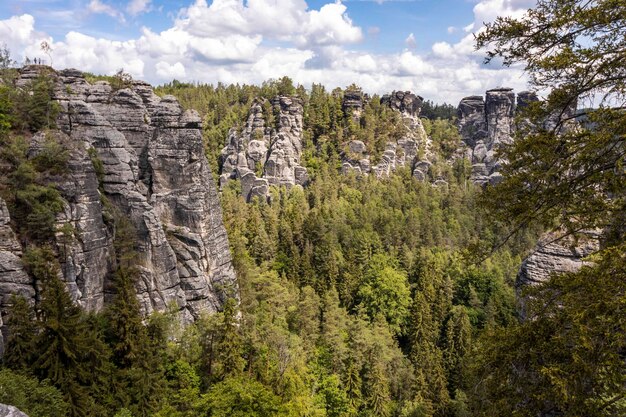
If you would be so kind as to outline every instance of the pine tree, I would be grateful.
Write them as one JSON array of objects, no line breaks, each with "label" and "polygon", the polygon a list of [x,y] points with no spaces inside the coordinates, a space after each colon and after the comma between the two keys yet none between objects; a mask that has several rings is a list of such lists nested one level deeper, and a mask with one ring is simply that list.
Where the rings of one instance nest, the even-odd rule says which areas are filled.
[{"label": "pine tree", "polygon": [[222,321],[220,325],[221,337],[217,345],[217,351],[220,356],[221,370],[221,378],[232,377],[237,377],[242,373],[245,363],[242,356],[243,350],[243,342],[240,331],[238,320],[237,300],[233,298],[229,298],[224,304],[224,309],[222,313]]},{"label": "pine tree", "polygon": [[25,254],[26,264],[30,272],[41,285],[41,299],[38,309],[39,322],[40,330],[35,343],[37,354],[37,358],[32,366],[36,374],[42,379],[48,379],[63,392],[64,396],[70,407],[70,416],[88,416],[92,401],[87,390],[82,384],[90,379],[84,361],[84,353],[90,349],[90,340],[86,337],[87,329],[80,309],[72,301],[64,283],[59,279],[60,268],[53,252],[47,248],[34,248]]},{"label": "pine tree", "polygon": [[9,335],[6,346],[6,350],[2,359],[4,365],[14,370],[28,370],[35,360],[34,353],[36,349],[35,344],[37,333],[34,310],[27,300],[23,296],[13,295],[11,298],[11,305],[6,323]]},{"label": "pine tree", "polygon": [[461,380],[462,382],[462,364],[465,357],[471,347],[471,325],[465,307],[461,306],[456,306],[451,309],[450,316],[446,322],[444,334],[443,362],[445,367],[448,384],[449,393],[455,393],[457,389],[462,389]]},{"label": "pine tree", "polygon": [[417,389],[416,398],[426,400],[438,410],[445,408],[449,400],[443,361],[443,355],[437,344],[439,333],[439,326],[433,319],[430,306],[422,292],[417,291],[414,298],[411,317],[410,348],[409,358],[415,367]]}]

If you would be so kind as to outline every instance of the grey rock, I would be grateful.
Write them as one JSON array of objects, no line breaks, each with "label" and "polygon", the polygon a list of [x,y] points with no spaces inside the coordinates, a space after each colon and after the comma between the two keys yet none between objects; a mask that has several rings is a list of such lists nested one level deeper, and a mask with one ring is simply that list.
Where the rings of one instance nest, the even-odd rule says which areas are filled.
[{"label": "grey rock", "polygon": [[25,271],[21,258],[22,254],[22,248],[16,237],[16,236],[10,225],[10,213],[4,200],[0,197],[0,332],[0,358],[4,349],[4,340],[6,336],[6,329],[3,325],[3,319],[11,305],[11,295],[21,295],[34,304],[35,291],[32,279],[28,275]]},{"label": "grey rock", "polygon": [[476,141],[486,139],[487,135],[487,127],[485,115],[485,104],[483,96],[470,96],[462,99],[457,110],[457,115],[459,130],[464,141],[470,148],[474,148]]},{"label": "grey rock", "polygon": [[354,120],[358,122],[361,116],[368,98],[363,93],[361,89],[354,89],[348,88],[344,93],[342,103],[342,109],[343,113],[347,115],[351,115]]},{"label": "grey rock", "polygon": [[24,413],[17,408],[13,406],[10,405],[0,404],[0,417],[28,417],[28,415]]},{"label": "grey rock", "polygon": [[[130,220],[137,234],[137,258],[140,274],[136,289],[143,312],[162,311],[172,305],[179,307],[183,320],[190,320],[202,313],[218,310],[230,289],[236,295],[236,283],[216,188],[204,151],[201,133],[201,117],[193,110],[184,111],[173,96],[158,97],[147,83],[133,80],[129,87],[114,91],[107,82],[88,83],[78,70],[66,70],[53,73],[55,98],[63,109],[57,121],[60,131],[51,133],[71,151],[68,174],[54,180],[66,204],[57,219],[58,226],[71,225],[73,231],[70,236],[57,234],[57,246],[64,279],[74,299],[89,310],[100,310],[111,295],[110,277],[115,267],[112,237],[115,232],[112,222],[104,222],[107,217],[102,199],[106,198],[112,207]],[[105,169],[100,185],[87,151],[92,148]],[[24,85],[34,78],[38,68],[25,67],[17,83]],[[0,271],[0,295],[16,293],[15,283],[24,278],[11,279],[9,290],[1,288],[7,280]],[[19,255],[0,263],[15,276]],[[35,155],[43,139],[43,135],[36,135],[31,150]]]},{"label": "grey rock", "polygon": [[56,240],[62,272],[72,299],[88,311],[100,311],[104,305],[104,288],[110,287],[111,272],[114,267],[112,241],[112,236],[103,219],[102,206],[97,176],[91,160],[86,151],[84,142],[76,142],[66,134],[59,131],[36,134],[31,142],[30,155],[34,156],[40,152],[46,136],[69,149],[67,172],[50,180],[55,184],[65,202],[64,210],[57,215],[57,229],[62,230],[69,225],[69,232],[57,232]]},{"label": "grey rock", "polygon": [[[420,149],[428,156],[430,143],[419,116],[423,101],[421,97],[409,92],[396,91],[381,97],[381,104],[399,113],[401,121],[406,128],[406,134],[395,142],[388,142],[377,164],[371,165],[366,145],[361,140],[353,140],[347,143],[347,151],[342,154],[342,173],[355,172],[365,175],[372,173],[381,178],[386,177],[400,167],[408,167],[413,171]],[[343,107],[345,111],[350,111],[354,113],[355,109],[361,109],[368,98],[358,90],[347,90],[344,95]]]},{"label": "grey rock", "polygon": [[503,179],[503,178],[502,174],[498,172],[493,172],[489,177],[489,184],[493,186],[494,186],[500,183]]},{"label": "grey rock", "polygon": [[381,99],[381,104],[386,105],[392,109],[413,117],[419,117],[423,102],[423,98],[414,94],[409,91],[404,92],[400,91],[395,91],[390,94],[384,95]]},{"label": "grey rock", "polygon": [[[220,186],[222,187],[231,179],[242,179],[242,193],[248,202],[252,197],[260,197],[261,191],[268,195],[270,185],[291,187],[295,185],[305,185],[308,181],[308,174],[305,167],[300,165],[303,137],[303,109],[301,100],[297,97],[285,96],[278,96],[272,100],[272,111],[276,118],[276,124],[272,127],[265,127],[266,116],[264,112],[262,101],[256,99],[249,110],[247,122],[241,132],[231,128],[226,144],[221,153],[221,165]],[[259,169],[263,172],[259,178],[258,174]],[[264,182],[256,182],[263,178]]]},{"label": "grey rock", "polygon": [[489,174],[488,169],[484,163],[476,163],[472,165],[472,176],[474,177],[478,177],[489,176]]},{"label": "grey rock", "polygon": [[517,106],[516,110],[519,111],[523,109],[533,102],[537,102],[539,100],[536,94],[536,93],[529,91],[523,91],[517,94]]},{"label": "grey rock", "polygon": [[546,282],[554,274],[559,274],[578,271],[585,263],[584,258],[600,249],[600,238],[598,233],[589,231],[580,236],[576,242],[572,237],[561,237],[554,233],[545,234],[529,256],[523,261],[517,276],[515,286],[520,316],[523,320],[527,319],[527,300],[524,294],[525,288]]},{"label": "grey rock", "polygon": [[485,158],[487,157],[488,151],[487,147],[486,146],[482,140],[478,140],[475,146],[473,151],[472,162],[475,163],[480,163],[484,162]]},{"label": "grey rock", "polygon": [[432,163],[426,160],[421,160],[416,163],[413,172],[413,177],[420,181],[424,181],[427,179]]},{"label": "grey rock", "polygon": [[433,184],[433,186],[442,189],[447,190],[448,188],[448,182],[442,179],[437,179]]},{"label": "grey rock", "polygon": [[501,143],[507,144],[512,142],[513,124],[513,120],[515,108],[515,93],[509,88],[500,88],[487,91],[485,103],[485,110],[488,135],[486,143],[489,150]]},{"label": "grey rock", "polygon": [[[496,157],[496,153],[499,147],[511,143],[513,139],[514,125],[514,119],[516,108],[515,94],[511,88],[498,88],[487,91],[485,99],[481,96],[472,96],[462,99],[459,105],[457,113],[458,117],[458,128],[464,143],[471,151],[471,161],[474,165],[471,179],[476,183],[483,184],[499,182],[502,177],[495,174],[493,182],[489,180],[489,176],[498,172],[501,162]],[[525,92],[518,97],[518,103],[527,103],[533,100],[533,93]]]},{"label": "grey rock", "polygon": [[359,154],[361,155],[366,153],[367,151],[366,145],[361,141],[359,140],[353,140],[348,143],[349,148],[349,151],[354,154]]}]

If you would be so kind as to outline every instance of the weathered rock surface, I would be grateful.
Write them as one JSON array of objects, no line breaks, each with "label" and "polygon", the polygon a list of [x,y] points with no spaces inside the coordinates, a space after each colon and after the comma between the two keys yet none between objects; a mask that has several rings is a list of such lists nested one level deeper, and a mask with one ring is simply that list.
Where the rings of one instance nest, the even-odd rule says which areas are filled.
[{"label": "weathered rock surface", "polygon": [[276,115],[275,126],[266,126],[266,120],[271,116],[264,113],[263,104],[260,100],[255,101],[249,111],[248,118],[242,132],[231,129],[227,142],[221,153],[222,163],[220,181],[221,187],[231,179],[241,179],[242,193],[248,201],[255,197],[267,198],[270,185],[283,186],[305,185],[308,181],[307,169],[300,165],[303,142],[303,109],[301,100],[297,97],[279,96],[272,100],[272,112]]},{"label": "weathered rock surface", "polygon": [[414,94],[409,91],[404,92],[400,91],[395,91],[390,94],[384,95],[381,99],[381,104],[385,105],[395,110],[412,117],[419,117],[423,102],[423,98]]},{"label": "weathered rock surface", "polygon": [[28,417],[28,415],[24,413],[17,408],[13,406],[10,405],[0,404],[0,417]]},{"label": "weathered rock surface", "polygon": [[369,98],[366,94],[363,93],[361,89],[357,88],[348,88],[344,93],[342,103],[342,110],[345,115],[350,115],[354,121],[358,122],[364,110],[365,105]]},{"label": "weathered rock surface", "polygon": [[[236,283],[216,188],[204,153],[200,118],[196,111],[184,111],[173,96],[157,97],[147,83],[135,81],[116,91],[106,82],[88,83],[78,70],[65,70],[54,74],[55,82],[55,98],[63,109],[57,121],[59,130],[48,133],[71,150],[67,173],[54,179],[65,202],[65,208],[57,217],[57,226],[71,225],[71,233],[57,233],[57,247],[64,278],[74,300],[89,310],[99,310],[104,306],[111,291],[111,276],[115,267],[113,240],[115,233],[111,210],[116,210],[129,219],[137,234],[136,249],[140,278],[136,284],[137,294],[144,312],[161,311],[173,304],[177,305],[186,320],[190,320],[204,311],[210,312],[220,309],[226,291],[236,290]],[[31,295],[34,287],[21,268],[19,247],[2,238],[0,253],[0,294],[3,300],[10,294],[22,292]],[[24,84],[36,77],[41,65],[23,68],[18,83]],[[36,154],[45,136],[38,134],[32,139],[31,152]],[[102,162],[103,170],[99,179],[91,159],[92,155]],[[7,235],[8,220],[0,220],[0,234]]]},{"label": "weathered rock surface", "polygon": [[599,250],[599,234],[590,232],[582,236],[576,242],[571,238],[564,238],[558,239],[557,235],[550,233],[543,237],[532,252],[522,263],[515,284],[519,312],[522,319],[526,319],[526,301],[523,294],[524,288],[546,282],[554,274],[574,272],[581,268],[585,263],[582,259]]},{"label": "weathered rock surface", "polygon": [[481,96],[470,96],[462,99],[457,110],[458,127],[464,143],[469,150],[468,155],[472,163],[472,181],[481,184],[495,184],[501,180],[501,176],[498,170],[502,163],[497,157],[498,148],[503,145],[509,144],[513,141],[515,111],[517,107],[522,108],[538,98],[531,92],[521,92],[516,96],[511,88],[498,88],[487,91],[485,98]]},{"label": "weathered rock surface", "polygon": [[[347,150],[342,156],[342,173],[355,172],[359,174],[367,174],[372,173],[378,177],[387,177],[399,167],[409,167],[416,178],[421,180],[425,179],[425,173],[416,169],[419,151],[421,149],[426,157],[429,153],[429,141],[419,116],[423,102],[423,98],[410,92],[395,91],[390,94],[384,95],[381,99],[381,104],[386,106],[399,113],[402,122],[406,129],[405,135],[396,141],[387,143],[384,151],[377,164],[370,164],[371,157],[362,141],[353,140],[348,143]],[[363,105],[353,91],[349,90],[344,95],[343,109],[351,109]],[[423,163],[419,168],[424,169]]]},{"label": "weathered rock surface", "polygon": [[6,315],[7,311],[11,304],[11,297],[13,294],[22,296],[34,303],[35,291],[34,286],[31,279],[25,271],[21,258],[22,254],[22,248],[17,239],[15,234],[10,225],[10,217],[8,209],[4,200],[0,197],[0,331],[0,357],[4,351],[4,340],[6,335],[2,317]]}]

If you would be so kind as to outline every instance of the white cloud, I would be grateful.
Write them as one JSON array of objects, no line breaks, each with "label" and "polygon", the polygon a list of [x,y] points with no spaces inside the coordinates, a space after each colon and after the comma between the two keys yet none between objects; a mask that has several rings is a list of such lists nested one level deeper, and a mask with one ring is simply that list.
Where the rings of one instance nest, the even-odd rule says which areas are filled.
[{"label": "white cloud", "polygon": [[409,49],[414,49],[417,47],[417,43],[415,37],[413,33],[410,33],[408,37],[404,41],[406,45]]},{"label": "white cloud", "polygon": [[536,5],[536,0],[482,0],[475,5],[473,9],[475,19],[471,30],[478,30],[485,23],[492,22],[499,16],[509,16],[514,18],[518,18],[522,16],[526,10]]},{"label": "white cloud", "polygon": [[[520,70],[488,67],[482,64],[483,53],[474,51],[473,33],[453,32],[461,34],[457,43],[437,42],[426,52],[417,52],[415,34],[410,34],[405,40],[407,49],[395,52],[375,53],[363,48],[354,51],[351,46],[364,40],[362,29],[349,19],[347,6],[339,2],[326,4],[318,9],[309,9],[304,0],[226,0],[215,0],[209,5],[206,0],[195,0],[190,6],[179,11],[170,28],[156,32],[145,26],[137,38],[121,42],[70,31],[61,39],[54,39],[36,29],[35,19],[27,14],[0,20],[0,36],[19,59],[25,56],[46,58],[38,48],[43,39],[52,45],[54,66],[58,68],[72,67],[91,72],[111,74],[122,68],[136,77],[155,83],[170,81],[174,78],[184,81],[256,83],[286,75],[307,86],[313,82],[322,83],[331,88],[357,83],[370,93],[382,94],[394,90],[411,90],[429,99],[456,104],[463,96],[483,93],[487,89],[502,85],[523,89],[527,79]],[[473,31],[477,21],[487,16],[487,4],[513,13],[524,0],[483,0],[475,6],[474,23],[463,30]],[[95,0],[90,3],[104,7],[97,13],[120,13],[106,9],[107,4]],[[368,28],[367,35],[376,36],[380,29]],[[132,1],[126,3],[129,14]],[[150,2],[141,2],[149,7]]]},{"label": "white cloud", "polygon": [[150,11],[151,5],[151,0],[132,0],[127,4],[126,10],[129,14],[134,16],[143,13]]},{"label": "white cloud", "polygon": [[99,0],[91,0],[87,7],[88,11],[95,14],[105,14],[117,19],[124,22],[124,15],[113,7],[107,4],[103,3]]},{"label": "white cloud", "polygon": [[454,26],[449,26],[447,29],[447,33],[450,34],[456,33],[455,32],[459,29]]},{"label": "white cloud", "polygon": [[181,62],[177,62],[171,66],[168,62],[160,61],[155,66],[156,70],[156,74],[160,77],[164,79],[183,78],[186,76],[186,71],[184,66]]}]

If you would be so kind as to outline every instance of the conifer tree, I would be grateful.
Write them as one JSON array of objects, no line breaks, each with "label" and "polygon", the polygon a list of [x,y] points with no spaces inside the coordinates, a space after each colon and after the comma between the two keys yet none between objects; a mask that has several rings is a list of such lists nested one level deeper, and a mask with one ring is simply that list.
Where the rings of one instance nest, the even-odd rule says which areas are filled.
[{"label": "conifer tree", "polygon": [[11,305],[6,322],[9,335],[6,345],[6,349],[2,358],[2,361],[4,365],[14,370],[28,370],[35,360],[34,353],[36,349],[35,343],[37,334],[37,328],[35,320],[35,316],[33,308],[23,296],[13,295],[11,298]]},{"label": "conifer tree", "polygon": [[453,394],[459,389],[463,388],[461,384],[462,374],[462,363],[471,346],[471,325],[465,307],[461,306],[454,306],[451,310],[450,315],[445,325],[444,336],[443,360],[446,372],[449,392]]},{"label": "conifer tree", "polygon": [[30,272],[41,285],[41,300],[38,307],[39,324],[40,328],[35,344],[37,353],[37,358],[33,365],[34,372],[41,378],[49,380],[63,392],[64,396],[70,407],[69,414],[73,416],[88,416],[92,400],[83,384],[90,379],[84,361],[84,353],[89,350],[90,341],[87,337],[87,330],[80,308],[73,303],[64,283],[59,279],[60,268],[52,250],[48,248],[35,248],[25,253],[26,264]]}]

